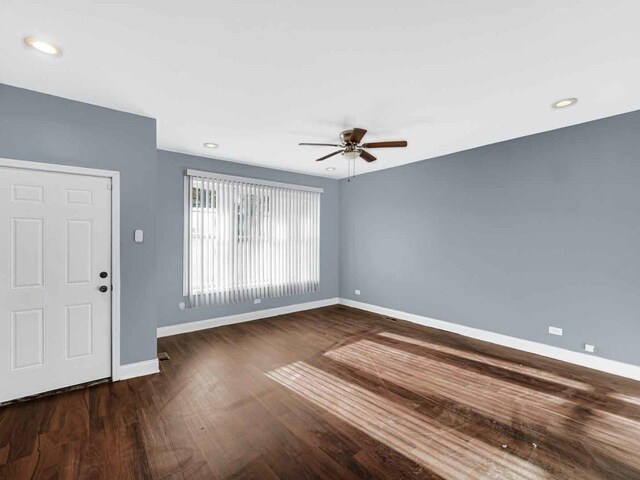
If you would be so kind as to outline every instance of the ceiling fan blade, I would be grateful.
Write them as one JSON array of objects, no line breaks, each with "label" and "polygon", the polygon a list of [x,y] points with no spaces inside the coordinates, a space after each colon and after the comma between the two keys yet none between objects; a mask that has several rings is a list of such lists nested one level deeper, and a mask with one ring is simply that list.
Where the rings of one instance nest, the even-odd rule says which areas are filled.
[{"label": "ceiling fan blade", "polygon": [[407,141],[389,141],[387,142],[379,142],[367,143],[362,145],[363,148],[384,148],[407,147],[408,144]]},{"label": "ceiling fan blade", "polygon": [[376,157],[375,157],[369,153],[363,150],[362,150],[360,154],[360,157],[364,159],[364,160],[368,162],[372,162],[376,160]]},{"label": "ceiling fan blade", "polygon": [[339,147],[342,145],[337,144],[319,143],[299,143],[299,145],[312,146],[330,146]]},{"label": "ceiling fan blade", "polygon": [[367,132],[367,130],[359,128],[353,128],[349,141],[356,144],[359,144],[362,139]]},{"label": "ceiling fan blade", "polygon": [[342,152],[344,150],[339,150],[332,153],[318,159],[315,161],[322,161],[328,158],[338,154]]}]

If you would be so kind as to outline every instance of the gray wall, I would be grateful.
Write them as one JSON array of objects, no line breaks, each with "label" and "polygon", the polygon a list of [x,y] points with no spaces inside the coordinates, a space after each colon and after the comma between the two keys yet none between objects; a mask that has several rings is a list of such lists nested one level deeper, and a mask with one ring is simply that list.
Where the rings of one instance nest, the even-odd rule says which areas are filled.
[{"label": "gray wall", "polygon": [[[157,270],[158,278],[158,327],[277,307],[329,298],[338,297],[339,269],[338,265],[339,247],[339,182],[331,179],[293,173],[165,151],[158,151],[158,196],[157,200],[158,228]],[[245,303],[181,310],[178,304],[182,301],[183,255],[183,223],[184,173],[186,168],[277,181],[324,188],[321,201],[320,289],[314,293],[267,299],[263,299],[261,304]]]},{"label": "gray wall", "polygon": [[[342,297],[579,351],[583,342],[594,343],[599,356],[640,365],[640,133],[640,111],[466,151],[357,177],[349,183],[341,180],[341,282]],[[547,326],[564,327],[564,337],[548,335]],[[355,288],[362,291],[361,297],[354,295]]]},{"label": "gray wall", "polygon": [[[122,276],[121,319],[121,363],[125,364],[156,358],[156,237],[156,155],[155,120],[0,84],[0,157],[121,171],[121,272]],[[133,230],[139,228],[145,230],[145,244],[133,243]]]},{"label": "gray wall", "polygon": [[[0,157],[117,170],[121,172],[122,364],[155,358],[156,349],[155,327],[339,296],[580,351],[583,342],[595,343],[599,356],[639,364],[640,313],[640,111],[357,177],[350,183],[155,150],[155,120],[0,84]],[[182,178],[185,167],[322,187],[321,287],[317,293],[207,309],[179,310],[182,293]],[[565,337],[549,336],[546,332],[549,324],[565,328]],[[133,243],[133,229],[145,229],[145,244]]]}]

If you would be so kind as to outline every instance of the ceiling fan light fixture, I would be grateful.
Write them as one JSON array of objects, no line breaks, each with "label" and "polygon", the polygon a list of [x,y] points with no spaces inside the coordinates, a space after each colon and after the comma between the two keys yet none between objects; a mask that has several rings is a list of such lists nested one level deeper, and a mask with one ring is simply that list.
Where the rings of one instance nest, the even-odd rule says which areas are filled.
[{"label": "ceiling fan light fixture", "polygon": [[361,155],[361,151],[357,150],[353,150],[349,151],[345,151],[343,154],[343,156],[349,160],[353,160],[357,158]]}]

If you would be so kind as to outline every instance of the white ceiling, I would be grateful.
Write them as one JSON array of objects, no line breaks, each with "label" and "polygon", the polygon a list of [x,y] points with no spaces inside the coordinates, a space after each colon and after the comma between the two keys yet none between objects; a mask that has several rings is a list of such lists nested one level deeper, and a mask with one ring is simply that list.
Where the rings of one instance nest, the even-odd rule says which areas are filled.
[{"label": "white ceiling", "polygon": [[[395,0],[320,1],[309,4],[303,0],[268,1],[262,0],[137,0],[129,4],[83,0],[0,0],[0,82],[157,118],[159,148],[338,178],[347,176],[347,161],[339,155],[321,163],[313,160],[332,151],[330,147],[298,147],[297,142],[336,142],[339,131],[355,126],[369,129],[366,141],[404,139],[410,143],[407,149],[377,150],[378,161],[371,164],[358,160],[357,172],[377,170],[640,108],[639,1],[545,0],[523,2],[511,0]],[[63,57],[53,58],[28,49],[21,40],[27,35],[41,36],[63,47]],[[563,110],[550,109],[551,102],[564,97],[579,97],[579,105]],[[220,143],[218,151],[202,148],[203,142]]]}]

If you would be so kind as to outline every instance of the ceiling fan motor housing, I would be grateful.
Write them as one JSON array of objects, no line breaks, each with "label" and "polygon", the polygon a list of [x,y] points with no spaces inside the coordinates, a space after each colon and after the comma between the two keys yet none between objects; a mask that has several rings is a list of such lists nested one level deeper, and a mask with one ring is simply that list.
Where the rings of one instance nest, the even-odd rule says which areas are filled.
[{"label": "ceiling fan motor housing", "polygon": [[350,141],[351,136],[353,132],[353,130],[346,130],[340,133],[340,137],[343,143],[349,143]]}]

